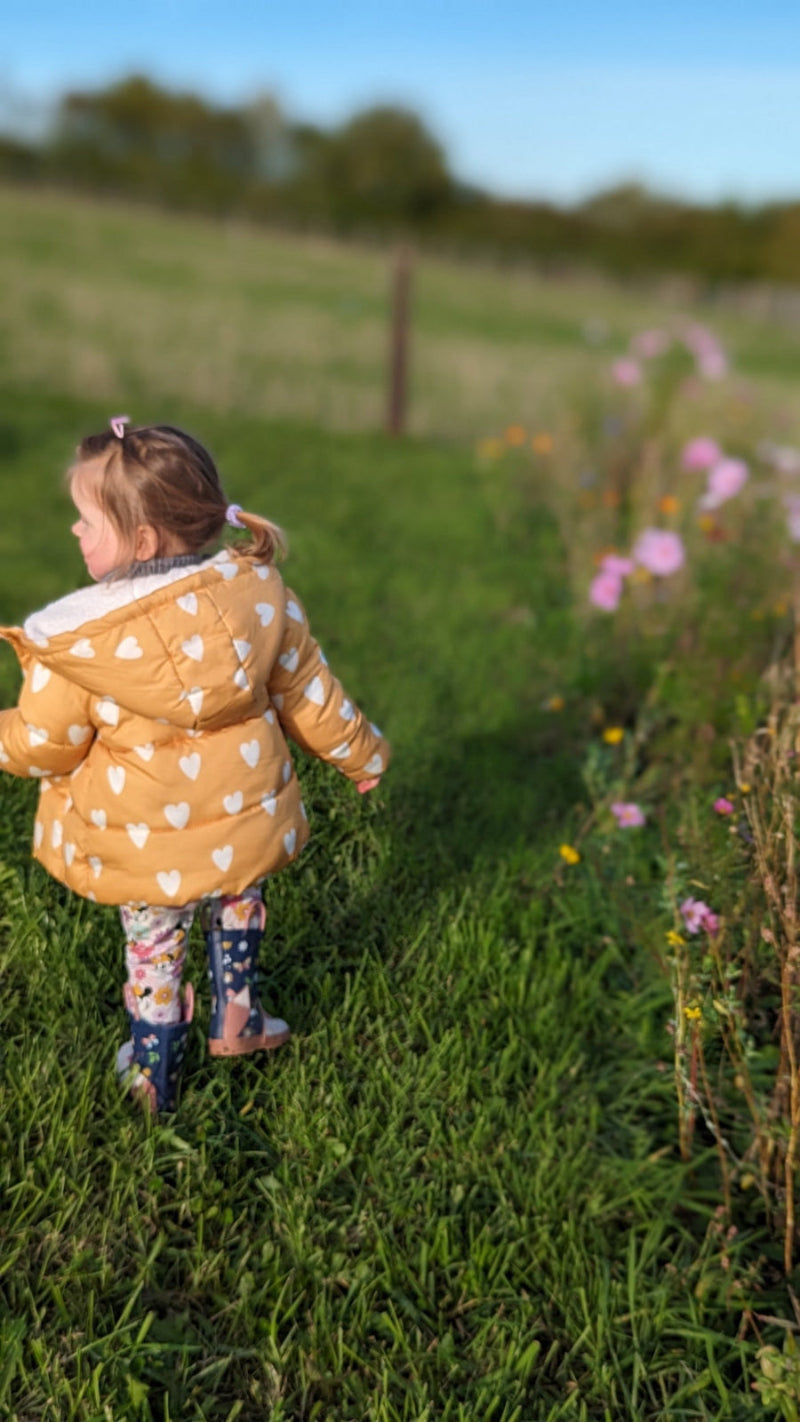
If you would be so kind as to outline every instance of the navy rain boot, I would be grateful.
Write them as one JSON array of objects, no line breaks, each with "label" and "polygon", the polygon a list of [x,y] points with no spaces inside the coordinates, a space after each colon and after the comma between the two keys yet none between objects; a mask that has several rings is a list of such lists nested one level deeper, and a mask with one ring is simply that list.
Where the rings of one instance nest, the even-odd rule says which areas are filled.
[{"label": "navy rain boot", "polygon": [[261,1005],[257,990],[257,970],[258,952],[263,932],[265,912],[261,905],[261,924],[255,927],[228,929],[215,927],[206,931],[212,1000],[212,1015],[209,1032],[209,1051],[212,1056],[233,1056],[274,1049],[284,1043],[291,1034],[286,1021],[270,1016]]},{"label": "navy rain boot", "polygon": [[189,1025],[193,1018],[194,998],[192,984],[186,984],[183,990],[183,1019],[173,1024],[150,1023],[139,1017],[137,999],[128,984],[125,988],[125,1000],[129,1015],[132,1037],[120,1049],[117,1056],[117,1074],[126,1080],[132,1095],[143,1100],[153,1115],[159,1112],[172,1112],[176,1109]]}]

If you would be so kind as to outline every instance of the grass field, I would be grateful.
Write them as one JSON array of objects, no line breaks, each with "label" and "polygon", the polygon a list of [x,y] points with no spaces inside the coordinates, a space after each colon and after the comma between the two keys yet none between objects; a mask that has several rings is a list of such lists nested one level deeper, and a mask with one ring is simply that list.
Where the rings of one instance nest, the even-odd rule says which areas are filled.
[{"label": "grass field", "polygon": [[[675,623],[666,603],[613,622],[587,617],[575,573],[594,518],[553,486],[582,467],[581,403],[606,390],[604,368],[636,328],[665,316],[659,301],[601,285],[419,262],[411,439],[381,437],[386,261],[383,255],[40,195],[3,193],[1,270],[8,285],[0,345],[0,621],[11,622],[82,580],[59,475],[77,439],[122,405],[135,417],[185,423],[215,450],[232,498],[276,517],[291,533],[287,579],[296,585],[335,670],[394,743],[395,763],[377,800],[363,800],[324,766],[302,761],[313,839],[298,865],[269,886],[268,1000],[296,1035],[269,1061],[210,1062],[203,1039],[209,1012],[201,939],[192,942],[190,975],[201,991],[178,1114],[151,1124],[119,1096],[111,1064],[124,1031],[121,940],[115,913],[72,898],[28,859],[34,786],[0,781],[0,1143],[0,1416],[19,1422],[156,1422],[323,1419],[327,1422],[603,1422],[793,1417],[792,1402],[765,1402],[758,1346],[783,1341],[795,1319],[780,1244],[746,1190],[723,1225],[712,1136],[682,1162],[670,1062],[672,998],[663,945],[673,919],[664,866],[707,836],[709,882],[723,862],[723,825],[690,831],[731,778],[728,738],[749,732],[760,711],[760,675],[792,637],[779,597],[786,572],[768,542],[745,566],[736,540],[712,546]],[[736,384],[703,392],[661,443],[716,419],[732,440],[791,439],[800,425],[786,393],[800,364],[798,334],[730,314],[716,322],[736,360]],[[644,830],[615,836],[591,817],[594,790],[623,775],[616,754],[629,756],[626,785],[653,807]],[[556,460],[476,457],[474,441],[516,422],[554,432]],[[2,653],[0,704],[12,703],[17,670]],[[587,319],[607,323],[601,348],[584,338]],[[602,742],[603,727],[625,727],[622,752]],[[578,842],[582,860],[568,866],[558,846]]]}]

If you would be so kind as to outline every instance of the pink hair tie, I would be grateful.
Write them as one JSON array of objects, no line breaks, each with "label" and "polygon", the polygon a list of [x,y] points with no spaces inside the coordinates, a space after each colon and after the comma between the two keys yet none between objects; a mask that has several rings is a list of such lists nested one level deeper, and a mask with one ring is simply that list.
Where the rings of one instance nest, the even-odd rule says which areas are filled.
[{"label": "pink hair tie", "polygon": [[124,439],[125,431],[125,426],[130,423],[130,417],[126,415],[119,415],[110,418],[110,427],[114,436],[120,440]]},{"label": "pink hair tie", "polygon": [[237,504],[231,504],[227,507],[225,517],[227,522],[231,527],[243,529],[247,527],[243,524],[238,516],[243,512],[242,507]]}]

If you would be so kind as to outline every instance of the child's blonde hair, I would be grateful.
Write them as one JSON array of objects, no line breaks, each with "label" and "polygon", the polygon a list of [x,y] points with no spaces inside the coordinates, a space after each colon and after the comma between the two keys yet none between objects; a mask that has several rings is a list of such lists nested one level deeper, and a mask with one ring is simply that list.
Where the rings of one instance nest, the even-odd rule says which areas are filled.
[{"label": "child's blonde hair", "polygon": [[138,527],[149,524],[158,536],[157,556],[172,556],[176,551],[200,553],[219,540],[227,522],[246,529],[250,536],[231,545],[232,555],[269,563],[287,551],[285,535],[279,526],[263,517],[228,504],[213,458],[200,442],[178,428],[166,424],[127,429],[122,418],[115,418],[110,429],[84,438],[76,449],[77,460],[67,473],[70,484],[80,475],[82,464],[106,457],[99,479],[93,481],[90,492],[115,529],[130,557],[128,562],[114,570],[113,578],[128,576],[136,561],[132,555]]}]

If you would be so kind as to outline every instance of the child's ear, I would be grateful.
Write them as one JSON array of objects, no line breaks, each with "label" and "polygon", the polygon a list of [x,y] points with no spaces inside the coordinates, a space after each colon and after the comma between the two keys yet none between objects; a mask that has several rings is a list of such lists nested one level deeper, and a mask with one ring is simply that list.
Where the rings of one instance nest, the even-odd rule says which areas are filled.
[{"label": "child's ear", "polygon": [[156,557],[158,550],[158,536],[155,529],[150,525],[140,525],[136,532],[135,555],[136,561],[146,562]]}]

